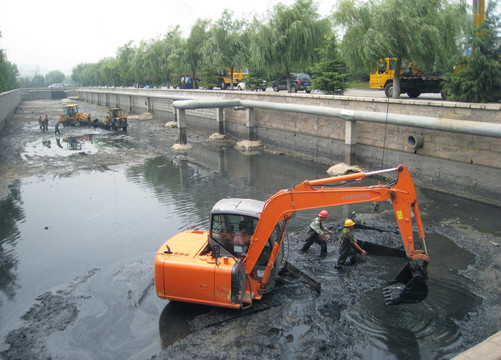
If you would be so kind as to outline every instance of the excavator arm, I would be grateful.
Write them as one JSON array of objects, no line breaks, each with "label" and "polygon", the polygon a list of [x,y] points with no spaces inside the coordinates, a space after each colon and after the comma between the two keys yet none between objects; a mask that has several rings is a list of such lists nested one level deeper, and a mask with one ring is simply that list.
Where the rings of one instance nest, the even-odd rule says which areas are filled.
[{"label": "excavator arm", "polygon": [[[306,180],[291,189],[281,190],[266,201],[251,241],[248,253],[244,261],[245,270],[246,274],[252,274],[257,261],[278,221],[289,219],[295,211],[324,207],[367,202],[379,202],[391,200],[406,254],[410,264],[418,264],[419,269],[426,269],[426,265],[430,260],[426,250],[425,237],[417,200],[414,184],[408,170],[403,164],[395,168],[365,173],[358,173],[310,181]],[[398,172],[398,179],[393,184],[358,187],[330,187],[331,185],[356,180],[361,180],[369,176],[379,175],[388,172]],[[264,274],[260,280],[251,277],[249,290],[252,294],[252,298],[260,298],[258,294],[265,289],[276,257],[283,242],[283,238],[275,243]],[[424,250],[415,249],[412,219],[413,214],[416,225]],[[399,294],[392,293],[390,302],[394,300]],[[414,301],[403,301],[397,300],[401,302],[416,302]]]}]

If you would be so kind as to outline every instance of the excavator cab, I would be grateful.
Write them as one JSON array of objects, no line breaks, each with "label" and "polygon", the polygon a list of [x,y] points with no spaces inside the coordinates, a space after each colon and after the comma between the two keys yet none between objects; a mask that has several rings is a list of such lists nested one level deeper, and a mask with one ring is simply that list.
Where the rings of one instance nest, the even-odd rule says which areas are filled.
[{"label": "excavator cab", "polygon": [[220,246],[220,254],[228,256],[234,256],[238,258],[245,258],[245,256],[249,247],[251,237],[254,232],[258,219],[254,217],[240,214],[226,213],[213,213],[211,218],[210,239],[210,243],[215,244]]}]

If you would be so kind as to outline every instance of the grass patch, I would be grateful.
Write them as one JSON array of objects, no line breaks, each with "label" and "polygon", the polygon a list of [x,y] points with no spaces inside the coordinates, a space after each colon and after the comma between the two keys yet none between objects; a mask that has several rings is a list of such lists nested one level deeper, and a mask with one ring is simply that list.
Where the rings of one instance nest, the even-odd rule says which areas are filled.
[{"label": "grass patch", "polygon": [[369,89],[369,82],[367,81],[352,81],[347,83],[347,88],[352,89]]}]

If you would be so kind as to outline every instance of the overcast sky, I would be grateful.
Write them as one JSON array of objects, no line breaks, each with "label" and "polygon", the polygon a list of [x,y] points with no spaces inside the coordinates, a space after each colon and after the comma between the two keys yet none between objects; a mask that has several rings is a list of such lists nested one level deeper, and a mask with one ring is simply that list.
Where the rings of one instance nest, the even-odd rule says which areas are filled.
[{"label": "overcast sky", "polygon": [[[255,14],[261,17],[277,3],[292,4],[295,0],[124,0],[89,0],[79,1],[57,0],[0,0],[0,48],[5,49],[9,61],[16,64],[24,76],[31,76],[37,72],[43,75],[50,71],[57,70],[70,74],[73,67],[81,63],[94,63],[105,57],[115,57],[117,49],[132,39],[137,46],[141,40],[149,40],[166,34],[172,26],[180,25],[186,38],[192,26],[197,19],[219,19],[225,7],[234,12],[236,18],[251,18]],[[316,0],[321,16],[330,11],[337,0]]]}]

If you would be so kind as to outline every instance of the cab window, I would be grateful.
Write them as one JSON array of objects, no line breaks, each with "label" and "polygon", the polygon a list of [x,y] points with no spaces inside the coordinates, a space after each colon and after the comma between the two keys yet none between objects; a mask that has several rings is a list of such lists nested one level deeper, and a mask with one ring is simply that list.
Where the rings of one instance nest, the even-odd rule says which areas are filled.
[{"label": "cab window", "polygon": [[244,258],[247,253],[250,243],[250,238],[254,233],[258,220],[257,218],[246,216],[231,214],[213,214],[211,222],[210,237],[221,246],[233,255]]}]

